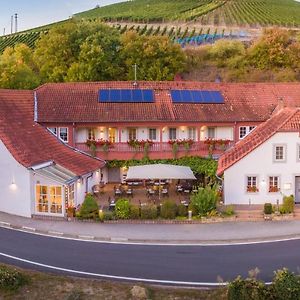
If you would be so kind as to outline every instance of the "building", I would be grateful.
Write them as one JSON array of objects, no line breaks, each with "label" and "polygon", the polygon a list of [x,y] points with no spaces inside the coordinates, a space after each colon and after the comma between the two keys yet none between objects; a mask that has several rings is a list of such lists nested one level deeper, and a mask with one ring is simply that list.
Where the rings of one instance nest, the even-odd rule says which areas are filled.
[{"label": "building", "polygon": [[284,195],[289,195],[293,194],[295,197],[295,202],[300,202],[300,139],[299,135],[300,129],[300,109],[296,108],[286,107],[277,112],[267,121],[258,126],[255,130],[220,157],[218,167],[218,175],[224,175],[224,198],[226,204],[263,204],[267,202],[275,204],[281,203]]},{"label": "building", "polygon": [[[147,156],[152,159],[174,157],[173,143],[177,141],[176,156],[194,155],[205,156],[212,154],[215,159],[229,147],[241,140],[258,125],[268,120],[275,109],[282,102],[300,102],[300,84],[272,84],[268,83],[250,84],[240,84],[181,82],[99,82],[97,83],[69,83],[45,84],[35,90],[35,98],[36,118],[37,122],[48,128],[61,140],[71,146],[96,156],[108,160],[125,160],[134,158],[139,159],[145,157],[145,146],[141,143],[129,143],[129,141],[151,141],[151,145],[147,150]],[[120,182],[123,173],[118,169],[108,169],[108,181]],[[87,140],[98,141],[98,145],[93,148],[87,145]]]},{"label": "building", "polygon": [[33,91],[0,90],[0,188],[1,192],[0,211],[12,214],[28,217],[35,215],[45,215],[63,217],[66,213],[67,207],[82,203],[86,192],[91,191],[91,186],[100,181],[101,171],[105,164],[103,160],[93,158],[67,145],[60,141],[44,127],[34,121],[34,95]]}]

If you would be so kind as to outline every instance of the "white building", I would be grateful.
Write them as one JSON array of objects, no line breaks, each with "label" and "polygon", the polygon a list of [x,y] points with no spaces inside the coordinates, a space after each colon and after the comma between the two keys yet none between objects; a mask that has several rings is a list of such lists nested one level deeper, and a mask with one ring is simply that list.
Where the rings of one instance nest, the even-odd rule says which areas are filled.
[{"label": "white building", "polygon": [[300,202],[300,110],[296,108],[284,108],[276,113],[266,122],[260,125],[252,132],[239,142],[231,149],[221,156],[218,167],[218,175],[224,175],[224,196],[225,204],[262,204],[269,202],[276,204],[278,200],[280,204],[284,195],[289,195],[293,194],[295,197],[295,202]]},{"label": "white building", "polygon": [[62,217],[66,214],[67,206],[75,206],[83,202],[85,194],[91,191],[91,187],[105,177],[101,171],[105,164],[102,160],[93,158],[74,149],[60,141],[46,129],[34,121],[33,91],[18,91],[0,90],[0,189],[1,193],[0,200],[0,211],[12,214],[28,217],[35,215],[44,215]]}]

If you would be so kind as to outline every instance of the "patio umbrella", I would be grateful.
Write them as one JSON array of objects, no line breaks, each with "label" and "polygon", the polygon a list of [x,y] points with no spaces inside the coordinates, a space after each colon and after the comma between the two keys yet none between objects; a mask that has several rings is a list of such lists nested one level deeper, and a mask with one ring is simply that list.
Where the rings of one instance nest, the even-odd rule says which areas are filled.
[{"label": "patio umbrella", "polygon": [[[126,178],[126,180],[152,180],[173,179],[179,179],[192,180],[196,179],[190,167],[173,165],[163,164],[154,164],[152,165],[146,165],[129,167]],[[159,199],[160,197],[160,188],[159,190]]]}]

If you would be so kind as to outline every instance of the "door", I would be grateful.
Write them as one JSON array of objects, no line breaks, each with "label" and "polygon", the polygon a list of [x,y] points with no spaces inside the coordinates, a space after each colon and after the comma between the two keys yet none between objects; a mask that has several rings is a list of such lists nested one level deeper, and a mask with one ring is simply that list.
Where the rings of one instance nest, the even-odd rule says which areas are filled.
[{"label": "door", "polygon": [[111,143],[115,143],[116,141],[117,132],[116,128],[109,128],[108,131],[108,138]]},{"label": "door", "polygon": [[295,201],[296,203],[300,203],[300,176],[296,176],[295,179]]}]

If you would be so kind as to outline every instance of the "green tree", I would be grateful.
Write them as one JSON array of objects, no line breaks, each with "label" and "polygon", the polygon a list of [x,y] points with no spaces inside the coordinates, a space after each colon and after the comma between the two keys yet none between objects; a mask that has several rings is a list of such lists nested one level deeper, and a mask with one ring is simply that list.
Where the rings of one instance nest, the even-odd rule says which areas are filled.
[{"label": "green tree", "polygon": [[128,80],[134,80],[134,70],[133,65],[138,64],[138,70],[137,74],[138,80],[148,80],[152,81],[159,80],[173,80],[176,73],[183,71],[185,64],[185,55],[179,45],[173,45],[167,37],[157,36],[140,36],[134,32],[130,31],[122,35],[121,41],[122,45],[121,54],[126,67],[127,77]]},{"label": "green tree", "polygon": [[37,42],[35,52],[35,59],[40,69],[40,71],[44,82],[61,82],[71,80],[101,80],[105,79],[109,80],[121,73],[116,67],[118,63],[117,57],[119,49],[119,33],[114,29],[97,21],[93,22],[84,21],[78,22],[74,20],[62,25],[53,28]]},{"label": "green tree", "polygon": [[19,44],[12,48],[10,47],[6,48],[2,55],[0,57],[0,88],[23,89],[31,89],[39,86],[40,80],[37,68],[33,60],[33,54],[31,49],[27,45],[23,44]]}]

